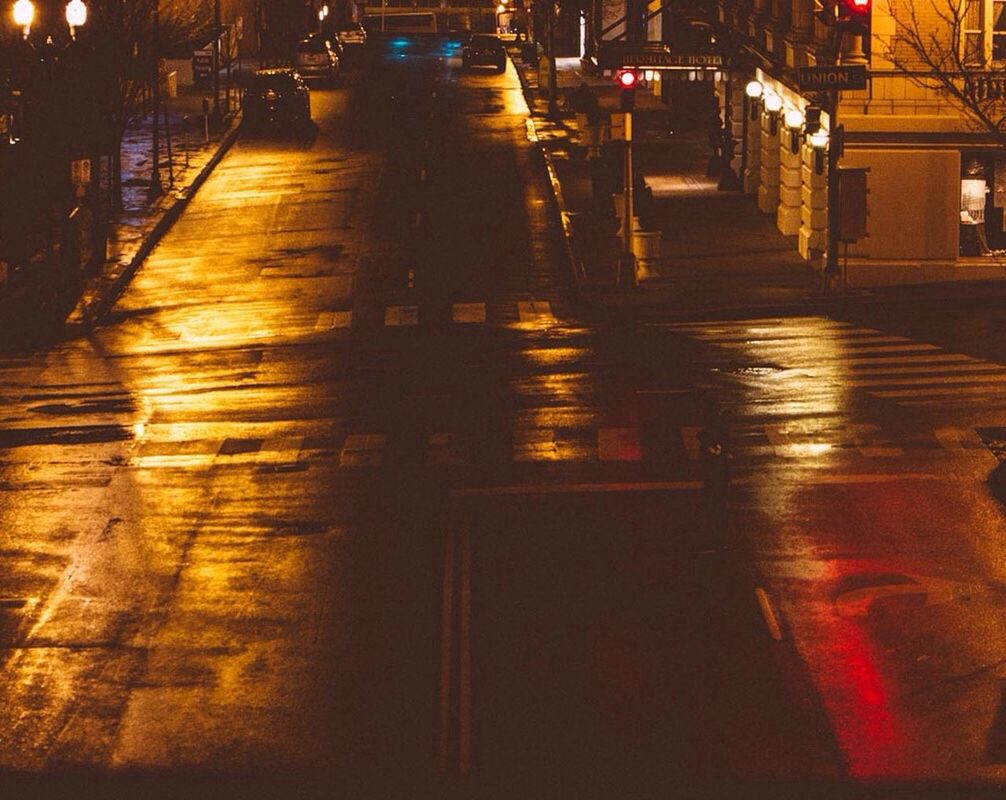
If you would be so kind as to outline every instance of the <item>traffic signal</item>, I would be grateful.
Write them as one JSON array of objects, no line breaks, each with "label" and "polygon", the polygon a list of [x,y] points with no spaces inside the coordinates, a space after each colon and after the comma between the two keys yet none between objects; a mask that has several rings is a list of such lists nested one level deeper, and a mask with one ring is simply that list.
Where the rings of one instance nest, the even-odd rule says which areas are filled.
[{"label": "traffic signal", "polygon": [[824,25],[853,26],[861,26],[869,24],[871,12],[872,0],[814,0],[814,14]]},{"label": "traffic signal", "polygon": [[634,97],[637,80],[636,73],[632,70],[622,69],[617,76],[617,81],[620,88],[620,107],[622,111],[631,111],[634,106]]}]

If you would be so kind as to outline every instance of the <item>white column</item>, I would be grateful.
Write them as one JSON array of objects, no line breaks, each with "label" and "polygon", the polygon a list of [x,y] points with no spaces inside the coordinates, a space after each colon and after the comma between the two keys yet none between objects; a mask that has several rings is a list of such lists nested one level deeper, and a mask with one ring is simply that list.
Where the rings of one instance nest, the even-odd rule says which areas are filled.
[{"label": "white column", "polygon": [[827,158],[820,174],[816,173],[814,165],[815,159],[814,149],[809,143],[805,143],[802,148],[801,226],[800,224],[798,247],[801,256],[808,261],[820,256],[826,245],[827,207]]},{"label": "white column", "polygon": [[781,125],[779,140],[779,205],[777,211],[777,228],[785,235],[797,235],[800,229],[802,177],[801,172],[801,152],[793,153],[790,144],[791,133]]},{"label": "white column", "polygon": [[762,115],[764,120],[761,126],[760,151],[760,177],[758,189],[758,205],[760,210],[766,213],[775,213],[779,205],[780,194],[779,190],[780,182],[780,138],[779,134],[781,123],[777,126],[775,136],[771,132],[771,122],[770,117],[767,113]]}]

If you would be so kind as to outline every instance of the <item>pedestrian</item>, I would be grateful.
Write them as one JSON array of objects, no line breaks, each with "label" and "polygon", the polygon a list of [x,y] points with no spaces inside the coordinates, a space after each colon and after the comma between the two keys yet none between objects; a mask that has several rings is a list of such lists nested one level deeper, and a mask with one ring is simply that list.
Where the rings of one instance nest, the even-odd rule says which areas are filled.
[{"label": "pedestrian", "polygon": [[589,86],[585,81],[581,81],[580,86],[570,95],[570,107],[576,113],[586,114],[589,124],[596,124],[599,120],[599,104],[596,96]]}]

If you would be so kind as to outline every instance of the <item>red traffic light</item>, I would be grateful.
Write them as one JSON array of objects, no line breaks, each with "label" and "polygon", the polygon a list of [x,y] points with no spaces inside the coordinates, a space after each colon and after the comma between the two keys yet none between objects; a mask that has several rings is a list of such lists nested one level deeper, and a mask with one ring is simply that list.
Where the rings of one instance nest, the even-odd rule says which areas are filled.
[{"label": "red traffic light", "polygon": [[635,72],[631,70],[623,70],[618,73],[617,80],[621,89],[632,89],[636,86],[637,78]]},{"label": "red traffic light", "polygon": [[849,9],[854,13],[859,14],[864,14],[869,13],[871,5],[871,0],[849,0],[848,5]]}]

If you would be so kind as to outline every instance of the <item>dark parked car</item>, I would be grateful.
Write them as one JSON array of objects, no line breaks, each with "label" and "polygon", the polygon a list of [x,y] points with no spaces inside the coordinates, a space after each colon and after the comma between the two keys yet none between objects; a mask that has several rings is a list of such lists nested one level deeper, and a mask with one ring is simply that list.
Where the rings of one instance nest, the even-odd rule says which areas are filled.
[{"label": "dark parked car", "polygon": [[297,72],[304,78],[319,78],[334,80],[338,77],[341,67],[339,50],[341,45],[334,43],[316,32],[299,41],[295,49],[294,66]]},{"label": "dark parked car", "polygon": [[250,76],[245,84],[243,98],[243,126],[253,129],[305,129],[311,125],[310,91],[299,74],[291,69],[261,69]]},{"label": "dark parked car", "polygon": [[495,66],[498,72],[505,72],[506,56],[502,41],[498,36],[486,34],[474,34],[465,43],[462,50],[462,66],[466,69],[475,66]]}]

